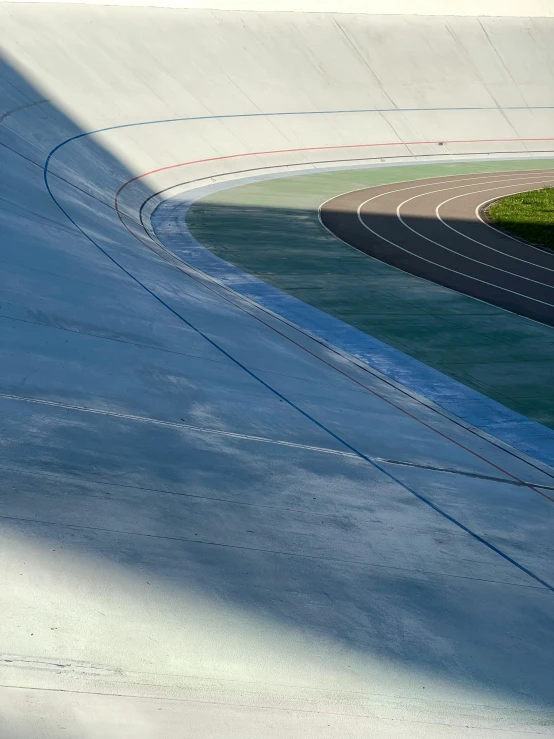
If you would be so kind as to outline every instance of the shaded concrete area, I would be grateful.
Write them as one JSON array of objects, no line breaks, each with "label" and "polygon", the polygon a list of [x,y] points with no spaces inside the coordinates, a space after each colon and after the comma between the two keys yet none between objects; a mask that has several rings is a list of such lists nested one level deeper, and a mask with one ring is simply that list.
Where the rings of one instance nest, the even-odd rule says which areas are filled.
[{"label": "shaded concrete area", "polygon": [[[249,184],[206,196],[192,205],[186,216],[192,235],[218,256],[303,301],[337,317],[539,423],[554,428],[554,399],[549,378],[554,370],[554,332],[552,328],[415,277],[350,248],[325,231],[317,219],[318,205],[335,193],[358,189],[385,180],[390,183],[432,176],[439,178],[473,177],[491,179],[507,177],[502,171],[528,166],[524,163],[505,162],[501,163],[417,166],[299,176]],[[372,228],[387,231],[392,220],[389,216],[372,214]],[[465,232],[472,225],[463,220],[456,220],[454,227]],[[416,218],[417,229],[427,229],[427,219]],[[358,223],[364,245],[371,235]],[[544,161],[546,178],[552,163]],[[375,239],[376,245],[387,249],[387,244]],[[548,253],[539,258],[553,261]]]},{"label": "shaded concrete area", "polygon": [[[0,352],[0,572],[0,735],[9,739],[127,739],[250,737],[457,737],[548,735],[553,724],[552,627],[553,570],[551,537],[553,470],[467,429],[378,377],[168,256],[161,244],[144,236],[138,218],[138,205],[171,181],[137,176],[180,160],[249,154],[254,132],[266,149],[315,126],[299,114],[279,123],[256,117],[276,95],[236,52],[246,40],[259,52],[256,40],[268,26],[264,17],[220,19],[219,36],[213,34],[214,16],[60,6],[0,9],[8,50],[0,74],[4,118],[0,127],[1,331]],[[323,21],[280,19],[276,48],[314,46]],[[312,77],[296,95],[286,74],[278,85],[284,109],[310,100]],[[190,176],[210,177],[223,168],[210,162]],[[343,32],[325,20],[328,34],[342,50]],[[254,116],[245,122],[224,111],[229,106]],[[303,29],[312,42],[284,41]],[[276,76],[284,55],[276,52],[270,61]],[[327,117],[315,146],[329,136]],[[228,80],[246,78],[240,94]],[[202,69],[192,68],[189,58],[204,59]]]}]

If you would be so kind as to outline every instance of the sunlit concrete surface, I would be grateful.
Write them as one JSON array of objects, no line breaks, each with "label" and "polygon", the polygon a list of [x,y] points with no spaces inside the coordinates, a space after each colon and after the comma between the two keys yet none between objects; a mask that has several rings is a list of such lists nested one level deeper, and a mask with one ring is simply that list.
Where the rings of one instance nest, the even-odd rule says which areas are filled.
[{"label": "sunlit concrete surface", "polygon": [[[402,15],[409,14],[422,15],[457,16],[550,17],[554,16],[554,11],[549,0],[528,0],[524,5],[518,0],[465,0],[464,4],[455,0],[418,0],[417,4],[410,0],[324,0],[283,0],[278,4],[273,0],[107,0],[68,0],[68,3],[106,5],[159,7],[163,8],[212,9],[231,11],[247,11],[320,13],[327,12],[371,15],[388,14]],[[46,0],[13,0],[17,2],[46,2]]]},{"label": "sunlit concrete surface", "polygon": [[553,148],[552,22],[542,19],[369,18],[323,15],[238,13],[8,4],[0,6],[3,59],[0,75],[0,326],[0,428],[2,484],[0,502],[0,737],[10,739],[293,737],[509,737],[554,735],[552,507],[554,470],[488,437],[475,433],[378,373],[336,352],[174,258],[149,232],[149,216],[165,195],[149,196],[176,183],[246,177],[242,170],[303,169],[323,160],[377,158],[511,155],[531,158]]}]

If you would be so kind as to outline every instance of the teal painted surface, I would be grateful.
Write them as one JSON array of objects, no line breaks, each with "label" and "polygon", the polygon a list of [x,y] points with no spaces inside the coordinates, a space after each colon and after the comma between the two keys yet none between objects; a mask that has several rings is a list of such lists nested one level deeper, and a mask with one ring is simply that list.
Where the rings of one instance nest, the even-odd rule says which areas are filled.
[{"label": "teal painted surface", "polygon": [[[303,301],[334,316],[417,359],[537,422],[554,429],[554,329],[502,310],[404,273],[358,252],[326,232],[318,221],[317,208],[322,201],[339,193],[382,183],[417,179],[423,177],[480,172],[508,171],[529,168],[529,161],[429,165],[322,173],[263,181],[219,192],[203,198],[192,206],[187,217],[187,223],[193,235],[214,253],[251,274]],[[533,167],[552,168],[552,161],[533,162]]]}]

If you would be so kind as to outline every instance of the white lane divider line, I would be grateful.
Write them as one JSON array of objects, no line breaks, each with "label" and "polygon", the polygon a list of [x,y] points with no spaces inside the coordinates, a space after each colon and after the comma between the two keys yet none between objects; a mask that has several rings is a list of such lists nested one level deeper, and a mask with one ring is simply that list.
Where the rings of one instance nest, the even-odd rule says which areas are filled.
[{"label": "white lane divider line", "polygon": [[[426,258],[403,247],[384,236],[378,233],[365,222],[361,213],[362,207],[372,200],[379,196],[375,196],[375,198],[371,198],[361,203],[357,210],[357,217],[361,224],[365,228],[378,238],[396,248],[414,257],[452,273],[460,275],[460,276],[518,296],[550,307],[554,307],[552,304],[509,289],[476,277],[469,275]],[[406,226],[399,215],[397,207],[397,215],[402,223]],[[391,194],[396,191],[391,191],[383,194]],[[421,235],[414,231],[420,237]]]},{"label": "white lane divider line", "polygon": [[[499,172],[490,172],[464,176],[451,175],[443,178],[427,178],[412,180],[405,180],[389,183],[391,185],[411,183],[409,186],[384,191],[365,200],[362,205],[385,196],[392,194],[421,188],[429,185],[429,180],[435,180],[434,185],[458,183],[463,183],[457,187],[462,187],[469,183],[474,182],[487,184],[490,182],[502,182],[507,179],[513,180],[520,177],[526,179],[530,177],[544,177],[544,173],[552,173],[550,169],[543,170],[531,170],[518,172],[516,176],[513,171]],[[368,190],[375,190],[384,187],[387,183],[358,188],[335,195],[323,202],[319,207],[318,212],[320,213],[324,206],[333,201],[344,196],[361,192]],[[495,177],[491,180],[484,179],[487,177]],[[452,187],[444,189],[456,189],[456,187]]]},{"label": "white lane divider line", "polygon": [[[443,188],[445,189],[434,190],[414,196],[400,203],[396,209],[397,217],[404,226],[420,237],[442,248],[463,258],[491,268],[509,275],[535,283],[546,287],[550,289],[554,289],[553,285],[529,278],[518,273],[503,269],[487,262],[483,262],[446,246],[424,235],[410,226],[405,222],[400,214],[401,209],[407,203],[424,196],[447,191],[455,188]],[[438,209],[442,205],[455,199],[480,192],[496,191],[514,186],[514,182],[508,184],[487,188],[469,193],[463,193],[446,200],[435,209],[435,214],[441,223],[465,238],[481,245],[486,246],[486,245],[469,237],[446,224],[438,213]],[[517,183],[517,187],[532,184],[539,184],[552,181],[552,176],[546,179],[542,178],[538,180],[535,179]],[[497,252],[505,255],[505,253],[491,247],[487,247]],[[521,260],[533,266],[540,266],[525,260]]]},{"label": "white lane divider line", "polygon": [[[513,259],[547,271],[554,272],[554,267],[552,268],[524,259],[495,248],[485,243],[471,237],[455,228],[449,224],[441,217],[440,212],[441,207],[456,199],[473,195],[488,191],[492,189],[503,189],[501,188],[489,188],[482,190],[478,190],[463,194],[457,195],[442,202],[435,208],[435,215],[442,224],[459,235],[479,245]],[[486,223],[480,216],[479,211],[482,206],[497,199],[496,196],[476,206],[475,214],[479,221],[501,235],[509,238],[521,244],[528,245],[523,241],[501,231]],[[552,182],[552,177],[548,180],[544,180],[541,182]],[[535,188],[536,191],[541,188]],[[546,253],[541,250],[543,254]]]},{"label": "white lane divider line", "polygon": [[[490,182],[484,179],[489,176],[513,175],[512,171],[506,172],[490,172],[460,177],[456,175],[451,175],[442,179],[438,178],[427,178],[416,180],[403,180],[388,184],[393,185],[410,183],[410,186],[386,191],[365,200],[358,209],[358,219],[359,217],[359,209],[369,202],[389,194],[421,188],[428,184],[429,179],[436,179],[435,184],[450,184],[454,182]],[[321,203],[318,208],[318,220],[320,224],[330,235],[339,240],[351,248],[356,249],[353,245],[344,240],[329,228],[326,225],[323,220],[323,210],[329,203],[340,198],[366,190],[373,190],[381,188],[386,185],[380,184],[362,188],[358,188],[340,193],[329,198]],[[521,176],[527,177],[536,173],[536,176],[542,175],[543,171],[549,170],[530,170],[526,172],[522,172]],[[503,181],[503,179],[493,181]]]},{"label": "white lane divider line", "polygon": [[[445,191],[446,189],[435,190],[406,199],[397,206],[396,211],[397,218],[402,224],[406,228],[421,238],[433,244],[462,258],[503,273],[524,280],[543,286],[554,291],[554,286],[550,284],[527,277],[515,272],[498,267],[493,264],[476,259],[449,247],[421,233],[406,223],[401,214],[401,210],[406,204],[423,196]],[[525,185],[542,183],[551,180],[551,178],[538,180],[530,180],[526,182],[519,182],[517,187]],[[481,190],[481,192],[504,189],[513,187],[514,183]],[[547,303],[544,301],[535,301],[550,305],[554,307],[554,304]],[[532,300],[536,299],[526,295],[521,295]],[[509,290],[509,292],[519,295],[516,291]],[[506,289],[499,285],[494,285],[498,288]],[[465,277],[471,277],[466,274]]]},{"label": "white lane divider line", "polygon": [[[544,255],[548,254],[554,258],[554,250],[551,254],[542,247],[524,240],[506,232],[501,230],[488,222],[482,217],[481,213],[485,206],[499,199],[497,195],[484,201],[476,206],[474,213],[478,220],[485,226],[498,234],[499,233],[504,237],[523,245],[534,249]],[[550,268],[539,265],[544,268],[550,270]],[[532,261],[531,264],[535,264]]]},{"label": "white lane divider line", "polygon": [[200,433],[216,435],[250,441],[271,444],[338,456],[360,459],[355,453],[302,444],[288,441],[234,432],[208,428],[182,423],[106,410],[31,397],[5,393],[0,393],[0,398],[60,408],[79,412],[83,412],[106,416],[133,422],[148,423],[155,425]]}]

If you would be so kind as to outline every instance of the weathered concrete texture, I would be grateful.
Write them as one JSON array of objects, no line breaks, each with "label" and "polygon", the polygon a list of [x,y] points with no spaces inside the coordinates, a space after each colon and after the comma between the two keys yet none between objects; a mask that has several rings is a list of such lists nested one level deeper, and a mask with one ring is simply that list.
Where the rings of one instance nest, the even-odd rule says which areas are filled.
[{"label": "weathered concrete texture", "polygon": [[[379,156],[445,155],[444,140],[480,140],[447,145],[450,152],[548,149],[553,112],[554,96],[550,21],[407,19],[275,14],[236,14],[4,4],[0,9],[4,58],[0,72],[1,392],[0,599],[0,734],[8,739],[199,737],[486,737],[552,733],[552,496],[553,471],[463,427],[403,391],[172,260],[141,226],[138,209],[154,192],[186,180],[345,156]],[[196,161],[135,180],[145,171]],[[354,147],[317,153],[306,147]]]}]

